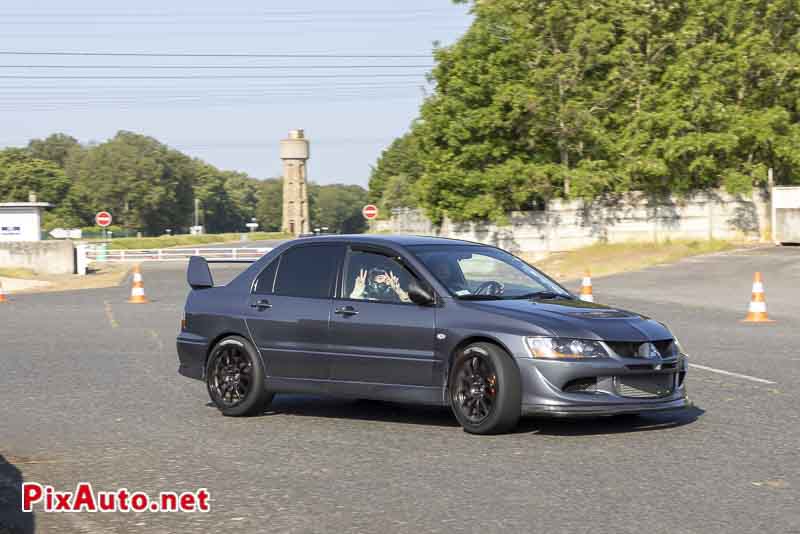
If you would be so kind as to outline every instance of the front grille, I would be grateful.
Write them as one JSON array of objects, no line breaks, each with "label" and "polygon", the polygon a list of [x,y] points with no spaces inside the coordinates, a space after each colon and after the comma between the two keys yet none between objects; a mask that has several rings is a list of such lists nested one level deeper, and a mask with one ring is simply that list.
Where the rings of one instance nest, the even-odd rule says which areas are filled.
[{"label": "front grille", "polygon": [[[647,351],[642,347],[648,342],[624,342],[613,341],[605,343],[619,356],[626,358],[638,358],[647,359]],[[652,341],[662,358],[670,358],[677,355],[677,349],[672,339]]]},{"label": "front grille", "polygon": [[663,363],[653,361],[653,363],[639,364],[634,364],[626,365],[627,368],[633,370],[639,370],[668,369],[673,369],[677,368],[677,362]]},{"label": "front grille", "polygon": [[614,384],[615,390],[621,397],[640,398],[656,398],[665,397],[670,395],[674,392],[675,374],[654,374],[648,375],[614,377]]}]

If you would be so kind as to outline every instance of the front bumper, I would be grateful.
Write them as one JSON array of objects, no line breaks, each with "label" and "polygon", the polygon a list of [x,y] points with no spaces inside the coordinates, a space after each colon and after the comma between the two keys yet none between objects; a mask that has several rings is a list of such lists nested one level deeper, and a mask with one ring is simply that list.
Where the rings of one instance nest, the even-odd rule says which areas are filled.
[{"label": "front bumper", "polygon": [[[636,359],[608,359],[592,361],[557,361],[517,358],[522,380],[522,414],[529,415],[572,416],[602,416],[683,409],[692,406],[687,394],[686,379],[687,361],[682,355],[676,360],[653,363]],[[665,388],[650,393],[628,389],[619,384],[624,382],[666,384]],[[584,391],[575,391],[570,385],[583,382],[594,383],[593,387]]]},{"label": "front bumper", "polygon": [[636,414],[646,412],[657,412],[675,410],[681,410],[692,406],[692,402],[686,396],[675,400],[652,403],[630,403],[605,405],[579,406],[522,405],[522,415],[537,415],[559,417],[606,416],[629,414]]}]

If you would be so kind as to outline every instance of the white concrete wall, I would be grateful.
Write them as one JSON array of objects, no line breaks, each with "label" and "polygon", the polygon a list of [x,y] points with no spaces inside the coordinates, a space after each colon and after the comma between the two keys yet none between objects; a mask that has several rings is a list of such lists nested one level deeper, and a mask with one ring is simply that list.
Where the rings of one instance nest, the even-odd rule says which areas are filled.
[{"label": "white concrete wall", "polygon": [[13,268],[23,268],[30,269],[38,273],[53,274],[73,274],[75,270],[75,260],[74,247],[72,241],[40,241],[38,242],[0,242],[0,267]]},{"label": "white concrete wall", "polygon": [[591,202],[554,200],[550,202],[545,210],[510,213],[510,225],[503,226],[482,222],[455,223],[447,219],[437,228],[418,210],[404,210],[388,220],[374,222],[374,229],[378,231],[444,236],[493,244],[510,250],[535,254],[571,250],[598,242],[655,241],[669,239],[734,239],[757,240],[768,239],[770,227],[770,210],[768,201],[757,192],[750,195],[735,196],[722,192],[698,193],[688,198],[672,197],[655,199],[637,191],[628,194],[597,199]]},{"label": "white concrete wall", "polygon": [[773,230],[772,239],[777,243],[800,243],[800,187],[774,187],[772,191],[772,226]]},{"label": "white concrete wall", "polygon": [[31,207],[4,207],[0,212],[0,242],[11,241],[39,241],[41,237],[40,232],[40,209]]}]

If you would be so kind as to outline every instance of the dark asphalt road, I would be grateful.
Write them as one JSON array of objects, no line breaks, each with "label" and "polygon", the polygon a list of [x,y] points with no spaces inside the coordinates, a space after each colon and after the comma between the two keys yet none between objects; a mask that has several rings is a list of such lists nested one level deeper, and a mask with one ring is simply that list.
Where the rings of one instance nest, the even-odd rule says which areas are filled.
[{"label": "dark asphalt road", "polygon": [[[45,514],[16,518],[41,532],[201,532],[234,529],[239,532],[544,532],[800,532],[800,371],[800,248],[767,248],[691,259],[672,266],[594,280],[597,300],[644,312],[669,323],[697,364],[776,382],[769,384],[693,368],[688,383],[696,409],[677,415],[653,415],[637,419],[600,419],[577,421],[524,420],[514,435],[478,437],[463,433],[447,410],[379,403],[282,396],[266,415],[248,419],[223,418],[209,404],[203,384],[177,376],[174,342],[185,292],[184,273],[173,266],[144,265],[145,286],[152,305],[125,305],[129,287],[22,296],[0,307],[0,456],[0,482],[38,481],[65,490],[86,479],[97,489],[125,488],[152,492],[208,487],[213,500],[210,514]],[[738,322],[745,314],[754,270],[763,271],[769,312],[778,322],[768,325],[749,325]],[[7,518],[13,509],[1,501],[14,491],[0,491],[0,517]],[[230,267],[214,267],[220,281],[236,272]]]}]

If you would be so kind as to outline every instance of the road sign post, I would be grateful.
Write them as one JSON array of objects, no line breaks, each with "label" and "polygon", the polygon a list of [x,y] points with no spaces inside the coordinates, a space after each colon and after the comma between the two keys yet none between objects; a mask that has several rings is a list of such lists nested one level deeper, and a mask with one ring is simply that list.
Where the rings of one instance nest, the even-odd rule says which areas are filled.
[{"label": "road sign post", "polygon": [[378,217],[379,212],[378,207],[372,204],[367,204],[362,209],[362,214],[364,218],[368,220],[372,220]]}]

